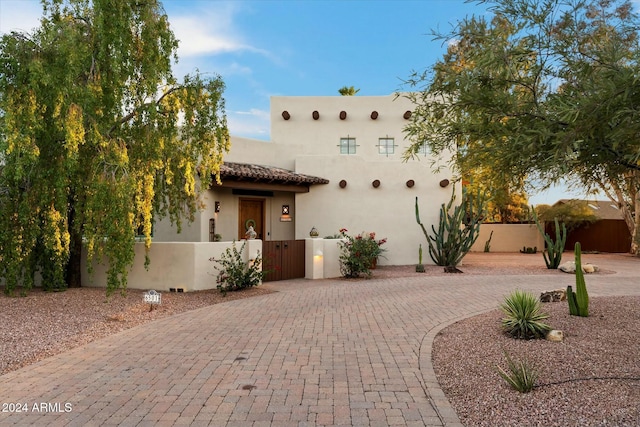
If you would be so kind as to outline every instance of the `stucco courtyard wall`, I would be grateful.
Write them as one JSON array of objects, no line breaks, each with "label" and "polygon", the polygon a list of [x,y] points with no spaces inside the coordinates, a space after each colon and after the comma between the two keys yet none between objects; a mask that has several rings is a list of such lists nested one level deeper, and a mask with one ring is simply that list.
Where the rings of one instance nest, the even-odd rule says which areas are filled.
[{"label": "stucco courtyard wall", "polygon": [[[216,288],[217,271],[214,267],[214,262],[208,260],[212,257],[219,259],[226,249],[232,246],[232,242],[153,242],[149,252],[151,262],[147,271],[144,266],[145,252],[144,243],[135,243],[135,259],[128,276],[128,288],[146,290],[151,289],[168,292],[172,288],[176,290],[181,289],[185,292]],[[90,287],[106,287],[108,264],[95,262],[93,274],[87,272],[86,252],[82,256],[83,280],[82,285]],[[262,240],[248,240],[242,254],[245,262],[255,258],[262,249]],[[236,242],[237,250],[241,248],[244,241]]]},{"label": "stucco courtyard wall", "polygon": [[306,238],[305,241],[305,278],[310,279],[315,279],[332,278],[341,277],[339,255],[340,257],[340,242],[346,241],[342,239]]},{"label": "stucco courtyard wall", "polygon": [[484,252],[485,243],[490,237],[493,231],[490,244],[490,252],[518,252],[525,247],[537,247],[538,251],[542,251],[544,246],[544,241],[535,224],[481,224],[479,236],[471,249],[472,252]]}]

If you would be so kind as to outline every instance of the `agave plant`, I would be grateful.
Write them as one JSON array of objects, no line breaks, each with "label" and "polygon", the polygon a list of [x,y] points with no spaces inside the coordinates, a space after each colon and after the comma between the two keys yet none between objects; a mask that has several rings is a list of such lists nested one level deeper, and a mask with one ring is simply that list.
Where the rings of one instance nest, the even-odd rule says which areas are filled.
[{"label": "agave plant", "polygon": [[538,377],[537,371],[526,359],[518,362],[514,361],[506,351],[504,352],[506,359],[508,368],[508,372],[504,370],[499,366],[497,367],[498,373],[510,386],[521,393],[525,393],[530,391],[535,387],[535,383]]},{"label": "agave plant", "polygon": [[508,334],[515,338],[528,339],[544,337],[551,327],[543,321],[548,318],[548,314],[542,312],[539,299],[533,294],[520,290],[516,290],[506,297],[500,307],[506,316],[502,320],[502,327]]}]

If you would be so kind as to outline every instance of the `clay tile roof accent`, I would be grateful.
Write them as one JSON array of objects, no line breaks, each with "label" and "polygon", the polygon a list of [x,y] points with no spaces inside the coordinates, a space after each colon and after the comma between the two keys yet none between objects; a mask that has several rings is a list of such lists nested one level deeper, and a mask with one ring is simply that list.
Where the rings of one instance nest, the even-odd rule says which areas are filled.
[{"label": "clay tile roof accent", "polygon": [[222,180],[245,181],[291,185],[303,185],[328,184],[329,180],[322,178],[309,175],[301,174],[282,168],[252,164],[229,162],[224,162],[220,169],[220,176]]}]

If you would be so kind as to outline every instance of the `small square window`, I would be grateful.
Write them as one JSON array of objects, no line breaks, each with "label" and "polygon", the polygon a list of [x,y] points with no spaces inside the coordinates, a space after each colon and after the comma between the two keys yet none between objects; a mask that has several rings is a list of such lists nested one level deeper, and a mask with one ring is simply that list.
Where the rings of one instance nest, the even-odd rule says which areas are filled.
[{"label": "small square window", "polygon": [[384,137],[386,138],[379,138],[378,148],[379,152],[379,154],[390,155],[390,154],[394,154],[395,149],[394,138]]},{"label": "small square window", "polygon": [[356,138],[347,137],[345,138],[341,138],[340,141],[340,154],[355,154],[356,152]]},{"label": "small square window", "polygon": [[420,147],[418,151],[418,154],[421,154],[425,156],[430,155],[430,152],[429,147],[427,142],[425,141]]}]

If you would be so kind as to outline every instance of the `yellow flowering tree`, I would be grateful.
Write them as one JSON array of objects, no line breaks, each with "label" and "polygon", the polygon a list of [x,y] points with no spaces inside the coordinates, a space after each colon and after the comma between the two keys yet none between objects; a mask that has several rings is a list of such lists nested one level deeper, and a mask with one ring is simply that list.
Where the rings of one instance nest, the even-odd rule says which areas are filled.
[{"label": "yellow flowering tree", "polygon": [[198,192],[209,185],[212,177],[218,177],[222,156],[230,147],[222,94],[225,86],[220,76],[204,79],[200,75],[186,76],[181,83],[173,75],[171,65],[178,45],[161,4],[156,0],[121,0],[44,0],[41,26],[29,34],[16,32],[4,35],[0,41],[0,275],[5,281],[8,294],[21,284],[27,289],[32,285],[35,271],[41,272],[45,289],[57,290],[81,285],[80,255],[85,245],[90,259],[103,258],[110,264],[107,292],[126,287],[127,271],[133,261],[136,231],[141,229],[149,248],[153,220],[167,216],[180,228],[182,218],[192,219],[197,207]]}]

